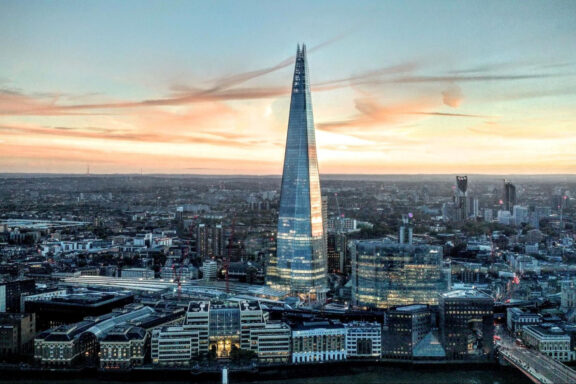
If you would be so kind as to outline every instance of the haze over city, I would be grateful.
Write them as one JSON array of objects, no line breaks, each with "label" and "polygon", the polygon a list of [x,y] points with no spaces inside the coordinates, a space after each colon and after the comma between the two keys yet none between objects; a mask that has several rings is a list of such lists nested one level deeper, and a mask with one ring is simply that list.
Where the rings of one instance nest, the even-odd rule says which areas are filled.
[{"label": "haze over city", "polygon": [[85,173],[89,165],[91,173],[281,174],[286,134],[291,76],[297,42],[308,45],[320,173],[324,174],[575,173],[576,54],[572,46],[576,32],[574,1],[404,2],[322,2],[168,2],[159,1],[37,2],[4,1],[0,7],[2,62],[0,69],[0,173]]}]

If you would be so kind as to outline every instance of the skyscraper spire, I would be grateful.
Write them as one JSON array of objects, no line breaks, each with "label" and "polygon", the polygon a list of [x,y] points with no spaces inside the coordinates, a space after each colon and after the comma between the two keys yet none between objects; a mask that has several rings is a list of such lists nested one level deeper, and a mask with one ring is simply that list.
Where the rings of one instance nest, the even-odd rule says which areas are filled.
[{"label": "skyscraper spire", "polygon": [[327,282],[327,260],[325,254],[321,196],[310,88],[305,45],[298,45],[293,79],[291,101],[286,144],[278,222],[277,253],[276,258],[271,264],[268,274],[268,283],[274,288],[301,296],[307,300],[322,301],[326,292]]}]

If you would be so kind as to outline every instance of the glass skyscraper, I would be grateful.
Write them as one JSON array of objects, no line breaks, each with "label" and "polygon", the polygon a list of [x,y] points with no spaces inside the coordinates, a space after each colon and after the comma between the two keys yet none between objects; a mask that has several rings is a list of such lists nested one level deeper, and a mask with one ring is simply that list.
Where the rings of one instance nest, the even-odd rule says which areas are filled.
[{"label": "glass skyscraper", "polygon": [[323,301],[327,286],[327,259],[325,254],[321,191],[319,177],[311,96],[305,45],[297,48],[296,60],[292,86],[292,90],[279,210],[276,258],[269,263],[267,279],[271,287],[311,301]]},{"label": "glass skyscraper", "polygon": [[391,242],[376,240],[355,241],[355,247],[351,247],[352,271],[352,297],[353,305],[360,307],[385,308],[401,305],[421,304],[438,305],[438,296],[448,290],[450,281],[450,269],[443,264],[442,250],[441,246],[398,244]]}]

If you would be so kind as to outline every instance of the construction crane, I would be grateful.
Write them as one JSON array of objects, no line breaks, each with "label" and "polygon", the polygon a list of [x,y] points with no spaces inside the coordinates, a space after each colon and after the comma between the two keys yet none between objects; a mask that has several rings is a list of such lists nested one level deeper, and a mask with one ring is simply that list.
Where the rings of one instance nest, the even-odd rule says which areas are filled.
[{"label": "construction crane", "polygon": [[341,213],[341,211],[338,198],[338,193],[335,192],[334,195],[336,203],[338,215],[338,228],[336,228],[337,233],[340,234],[343,232],[343,217],[344,217]]}]

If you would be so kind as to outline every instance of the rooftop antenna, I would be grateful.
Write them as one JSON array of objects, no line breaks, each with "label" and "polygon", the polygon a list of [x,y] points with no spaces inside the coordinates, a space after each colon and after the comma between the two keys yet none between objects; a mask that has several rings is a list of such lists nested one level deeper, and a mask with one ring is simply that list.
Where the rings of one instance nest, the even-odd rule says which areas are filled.
[{"label": "rooftop antenna", "polygon": [[90,164],[88,162],[87,166],[87,168],[86,175],[89,176],[90,174]]}]

